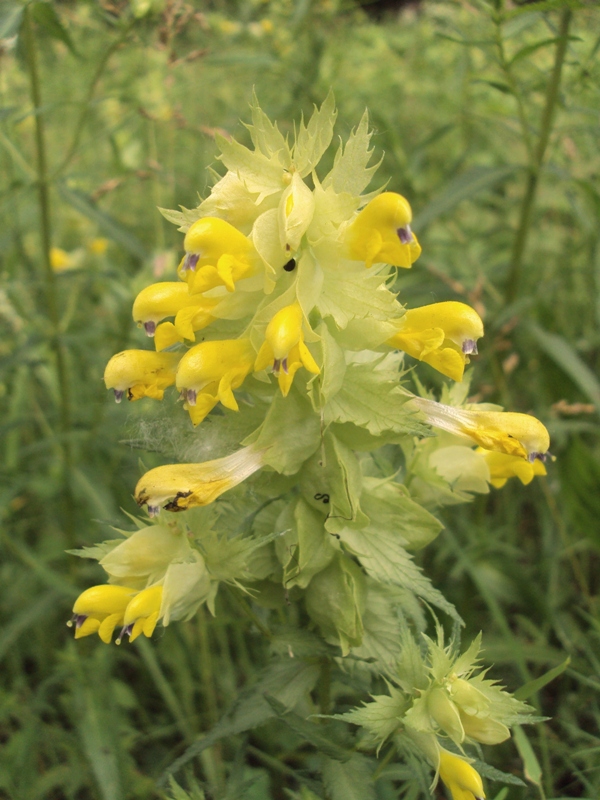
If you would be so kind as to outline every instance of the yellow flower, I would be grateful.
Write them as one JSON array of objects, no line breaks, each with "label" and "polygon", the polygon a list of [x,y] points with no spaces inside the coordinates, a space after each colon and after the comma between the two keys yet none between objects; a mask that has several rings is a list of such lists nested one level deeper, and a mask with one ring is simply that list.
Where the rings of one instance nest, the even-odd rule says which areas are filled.
[{"label": "yellow flower", "polygon": [[139,480],[135,490],[135,499],[139,506],[147,505],[150,517],[158,515],[161,506],[170,511],[179,511],[191,507],[208,505],[224,492],[232,488],[246,479],[263,465],[264,450],[257,451],[251,446],[239,450],[229,456],[204,463],[167,465],[152,469]]},{"label": "yellow flower", "polygon": [[275,314],[267,326],[265,334],[265,341],[259,351],[254,368],[257,372],[272,364],[273,373],[277,376],[281,392],[285,397],[289,393],[296,371],[303,365],[310,373],[319,374],[320,370],[304,342],[304,338],[302,330],[303,312],[298,302],[285,307]]},{"label": "yellow flower", "polygon": [[52,247],[49,254],[51,267],[54,272],[62,272],[75,269],[79,266],[79,260],[71,253],[69,253],[63,249],[56,247]]},{"label": "yellow flower", "polygon": [[115,626],[123,624],[125,612],[132,598],[136,594],[136,590],[129,587],[110,585],[100,585],[88,588],[77,599],[73,608],[73,619],[67,623],[70,627],[75,625],[75,639],[81,638],[97,632],[102,641],[106,643],[110,643]]},{"label": "yellow flower", "polygon": [[[205,327],[213,318],[206,312],[215,305],[217,300],[189,294],[187,283],[177,282],[163,282],[150,285],[141,291],[134,302],[132,312],[133,319],[139,326],[143,326],[147,335],[151,337],[155,335],[157,323],[168,317],[174,316],[183,310],[188,312],[187,318],[188,326],[198,313],[203,323],[200,327]],[[193,330],[199,330],[200,326],[194,329],[190,326],[191,336],[181,337],[194,339]]]},{"label": "yellow flower", "polygon": [[433,426],[457,435],[466,436],[485,449],[525,459],[532,463],[537,459],[544,460],[550,444],[548,431],[542,423],[534,417],[526,414],[511,412],[468,410],[445,405],[425,398],[414,397],[412,402],[422,411],[427,422]]},{"label": "yellow flower", "polygon": [[502,488],[510,477],[518,477],[524,485],[529,484],[535,476],[548,474],[542,460],[536,459],[532,463],[516,456],[487,450],[479,447],[476,452],[481,454],[484,457],[490,473],[490,483],[496,488]]},{"label": "yellow flower", "polygon": [[179,277],[188,283],[189,291],[193,294],[205,292],[218,286],[225,286],[228,291],[234,291],[236,281],[254,274],[256,265],[254,248],[249,239],[227,222],[215,217],[204,217],[193,223],[186,234],[184,241],[185,256],[180,263],[178,270]]},{"label": "yellow flower", "polygon": [[459,302],[447,301],[408,310],[400,321],[401,328],[386,344],[404,351],[413,357],[425,362],[443,374],[456,381],[462,381],[465,364],[469,363],[469,354],[477,354],[477,341],[483,334],[483,324],[477,312],[467,305]]},{"label": "yellow flower", "polygon": [[95,255],[102,255],[107,251],[109,241],[105,238],[99,237],[93,239],[88,243],[87,247],[90,252]]},{"label": "yellow flower", "polygon": [[146,397],[162,400],[166,388],[175,383],[175,371],[182,354],[168,353],[160,353],[142,350],[126,350],[113,356],[107,364],[104,375],[105,384],[107,389],[113,388],[116,402],[120,403],[126,392],[129,400],[136,400]]},{"label": "yellow flower", "polygon": [[235,411],[239,409],[232,390],[239,388],[248,374],[252,370],[256,354],[249,339],[208,341],[203,342],[190,349],[182,358],[177,371],[176,386],[186,399],[185,407],[189,411],[192,422],[196,425],[203,420],[219,401],[226,407]]},{"label": "yellow flower", "polygon": [[396,266],[408,268],[416,261],[422,250],[410,226],[412,212],[408,201],[401,195],[391,192],[385,192],[372,199],[357,216],[349,227],[346,239],[350,257],[355,260],[364,260],[368,269],[375,263],[386,263]]},{"label": "yellow flower", "polygon": [[128,636],[131,643],[142,633],[147,637],[151,637],[159,618],[163,593],[163,586],[157,585],[143,590],[135,595],[128,604],[124,613],[123,627],[115,643],[120,645],[124,636]]},{"label": "yellow flower", "polygon": [[466,760],[441,748],[440,755],[439,776],[450,791],[453,800],[486,800],[481,776]]}]

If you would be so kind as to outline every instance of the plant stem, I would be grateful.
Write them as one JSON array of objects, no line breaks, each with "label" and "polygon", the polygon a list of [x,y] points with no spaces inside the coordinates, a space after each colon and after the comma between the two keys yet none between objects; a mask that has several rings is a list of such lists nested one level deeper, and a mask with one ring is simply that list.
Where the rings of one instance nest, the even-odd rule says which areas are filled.
[{"label": "plant stem", "polygon": [[232,587],[227,586],[230,594],[246,615],[266,638],[272,639],[272,634],[269,630],[252,610],[248,603]]},{"label": "plant stem", "polygon": [[328,657],[324,657],[321,661],[321,668],[317,687],[320,711],[321,714],[326,715],[330,713],[331,701],[331,662]]},{"label": "plant stem", "polygon": [[542,167],[550,137],[561,80],[562,69],[564,62],[572,13],[569,9],[564,9],[561,14],[558,37],[553,68],[546,89],[545,104],[542,114],[539,137],[529,164],[526,187],[521,206],[518,227],[513,246],[510,263],[505,298],[506,304],[512,303],[517,296],[521,278],[523,258],[531,225],[533,208]]},{"label": "plant stem", "polygon": [[51,329],[50,343],[55,354],[60,396],[60,420],[63,437],[62,446],[66,507],[67,536],[72,539],[73,520],[71,512],[72,504],[70,481],[73,462],[71,444],[68,437],[71,429],[71,412],[69,392],[69,382],[65,352],[60,333],[56,276],[52,268],[50,259],[51,239],[50,200],[44,118],[42,109],[41,86],[34,31],[30,8],[27,4],[24,11],[23,33],[28,71],[30,79],[31,99],[34,107],[35,121],[36,161],[42,256],[44,268],[46,301]]}]

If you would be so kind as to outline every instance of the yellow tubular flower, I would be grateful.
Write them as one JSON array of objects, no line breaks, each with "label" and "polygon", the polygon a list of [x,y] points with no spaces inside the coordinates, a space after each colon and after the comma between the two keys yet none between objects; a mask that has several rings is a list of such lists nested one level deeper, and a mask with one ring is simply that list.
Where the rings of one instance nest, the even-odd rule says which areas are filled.
[{"label": "yellow tubular flower", "polygon": [[186,234],[184,241],[185,256],[180,263],[178,270],[179,277],[188,283],[189,291],[193,294],[205,292],[218,286],[224,286],[230,291],[234,291],[236,282],[255,273],[256,255],[252,244],[248,238],[227,222],[215,217],[204,217],[193,223]]},{"label": "yellow tubular flower", "polygon": [[459,302],[449,301],[408,310],[401,319],[401,328],[386,344],[405,352],[413,357],[425,362],[443,374],[456,381],[462,381],[465,364],[469,363],[469,355],[477,353],[477,341],[483,334],[483,324],[477,312],[467,305]]},{"label": "yellow tubular flower", "polygon": [[452,800],[486,800],[481,776],[466,760],[441,748],[439,772],[440,778],[449,790],[452,796]]},{"label": "yellow tubular flower", "polygon": [[58,273],[74,269],[78,266],[78,261],[74,255],[61,248],[53,247],[50,250],[50,264],[53,271]]},{"label": "yellow tubular flower", "polygon": [[163,591],[163,586],[153,586],[140,592],[129,602],[124,613],[123,627],[115,643],[120,645],[124,636],[128,636],[131,643],[142,633],[147,637],[151,636],[157,624],[162,601]]},{"label": "yellow tubular flower", "polygon": [[113,388],[116,402],[120,403],[126,392],[129,400],[136,400],[146,397],[162,400],[165,389],[175,383],[175,371],[182,354],[168,353],[159,353],[151,351],[137,350],[127,350],[113,356],[107,364],[104,375],[105,384],[107,389]]},{"label": "yellow tubular flower", "polygon": [[445,405],[425,398],[414,397],[412,401],[423,413],[427,422],[433,426],[457,435],[466,436],[485,449],[521,458],[533,463],[536,459],[545,460],[550,442],[548,431],[542,423],[534,417],[526,414],[511,412],[468,410]]},{"label": "yellow tubular flower", "polygon": [[190,311],[192,316],[199,310],[203,311],[215,305],[217,301],[191,295],[186,283],[177,282],[163,282],[150,285],[141,291],[134,302],[132,312],[133,319],[140,327],[144,327],[146,333],[150,338],[155,335],[157,323],[168,317],[174,316],[182,310]]},{"label": "yellow tubular flower", "polygon": [[112,585],[100,585],[88,588],[77,599],[74,605],[72,620],[66,624],[70,627],[75,626],[75,639],[81,638],[97,632],[102,641],[106,643],[110,643],[115,626],[123,624],[125,611],[132,598],[136,594],[136,590],[128,587]]},{"label": "yellow tubular flower", "polygon": [[496,488],[502,488],[506,483],[509,478],[518,477],[523,484],[527,485],[532,481],[535,476],[546,475],[547,471],[541,460],[537,459],[532,463],[515,456],[478,448],[476,452],[484,456],[485,460],[490,472],[490,483]]},{"label": "yellow tubular flower", "polygon": [[203,342],[190,349],[182,358],[177,371],[176,382],[177,387],[186,399],[185,408],[189,411],[192,422],[197,426],[219,401],[226,407],[235,411],[239,409],[232,390],[239,388],[248,374],[252,370],[255,358],[255,352],[249,339],[208,341]]},{"label": "yellow tubular flower", "polygon": [[385,192],[372,199],[357,216],[349,227],[346,240],[348,246],[350,258],[356,260],[364,260],[368,269],[375,263],[386,263],[400,267],[409,268],[418,258],[422,250],[410,226],[412,212],[408,201],[401,195],[391,192]]},{"label": "yellow tubular flower", "polygon": [[319,374],[320,370],[305,343],[302,329],[303,313],[299,303],[295,302],[276,313],[267,326],[265,334],[265,341],[259,351],[254,367],[255,371],[259,371],[271,365],[273,372],[277,377],[282,394],[286,397],[291,387],[296,371],[303,366],[310,372],[314,374]]},{"label": "yellow tubular flower", "polygon": [[191,507],[208,505],[224,492],[232,488],[246,479],[263,465],[264,450],[257,451],[251,446],[242,449],[226,457],[203,463],[166,465],[152,469],[139,480],[135,490],[135,499],[139,506],[147,505],[148,514],[152,517],[159,513],[161,506],[170,511],[180,511]]}]

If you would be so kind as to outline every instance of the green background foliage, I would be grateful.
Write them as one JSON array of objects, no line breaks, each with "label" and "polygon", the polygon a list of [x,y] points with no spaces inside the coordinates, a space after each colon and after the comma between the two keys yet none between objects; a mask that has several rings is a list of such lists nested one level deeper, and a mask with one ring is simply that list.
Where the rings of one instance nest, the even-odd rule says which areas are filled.
[{"label": "green background foliage", "polygon": [[[339,722],[311,723],[288,709],[314,686],[315,708],[343,710],[384,690],[358,678],[326,684],[319,655],[310,662],[270,662],[287,641],[265,626],[267,612],[230,590],[219,593],[215,620],[207,612],[132,646],[105,647],[94,637],[74,643],[64,625],[76,594],[102,577],[97,566],[65,556],[64,549],[96,543],[137,509],[130,495],[141,468],[162,464],[164,452],[189,446],[185,427],[165,428],[150,401],[115,407],[101,383],[104,365],[114,352],[146,344],[130,318],[132,298],[145,284],[170,275],[181,254],[181,236],[155,208],[193,207],[206,195],[216,155],[215,134],[248,140],[239,119],[246,120],[254,87],[264,110],[286,132],[333,88],[339,110],[338,129],[347,135],[368,107],[382,164],[375,181],[409,197],[424,255],[403,281],[403,301],[411,306],[449,299],[468,301],[484,316],[486,332],[472,370],[476,398],[535,414],[549,427],[557,461],[527,488],[517,484],[443,513],[444,531],[416,560],[465,619],[467,640],[483,629],[486,662],[510,689],[531,682],[529,700],[550,721],[485,754],[500,770],[529,778],[528,787],[510,786],[510,798],[600,796],[600,619],[597,600],[600,503],[599,407],[600,229],[598,118],[600,109],[599,14],[593,3],[552,1],[529,4],[427,2],[377,14],[335,0],[195,3],[182,0],[0,4],[0,247],[1,561],[0,796],[11,800],[157,798],[327,798],[379,798],[427,796],[428,779],[410,762],[372,761],[349,749],[348,732]],[[49,245],[75,254],[80,268],[55,274],[46,259]],[[294,623],[283,596],[272,597],[279,624]],[[185,752],[185,763],[169,790],[164,774]],[[570,664],[554,682],[535,681],[570,657]],[[93,253],[89,244],[99,236],[108,239],[106,253]],[[442,385],[439,375],[424,365],[429,385]],[[316,647],[308,632],[294,652]],[[494,783],[489,797],[507,797]]]}]

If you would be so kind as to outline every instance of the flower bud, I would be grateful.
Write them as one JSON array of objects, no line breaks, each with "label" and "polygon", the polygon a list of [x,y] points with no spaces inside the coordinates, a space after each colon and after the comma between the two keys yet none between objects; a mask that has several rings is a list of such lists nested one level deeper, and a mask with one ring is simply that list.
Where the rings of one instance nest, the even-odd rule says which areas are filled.
[{"label": "flower bud", "polygon": [[479,774],[466,760],[440,748],[440,755],[439,774],[441,779],[451,792],[453,800],[485,800],[485,795],[481,778]]}]

